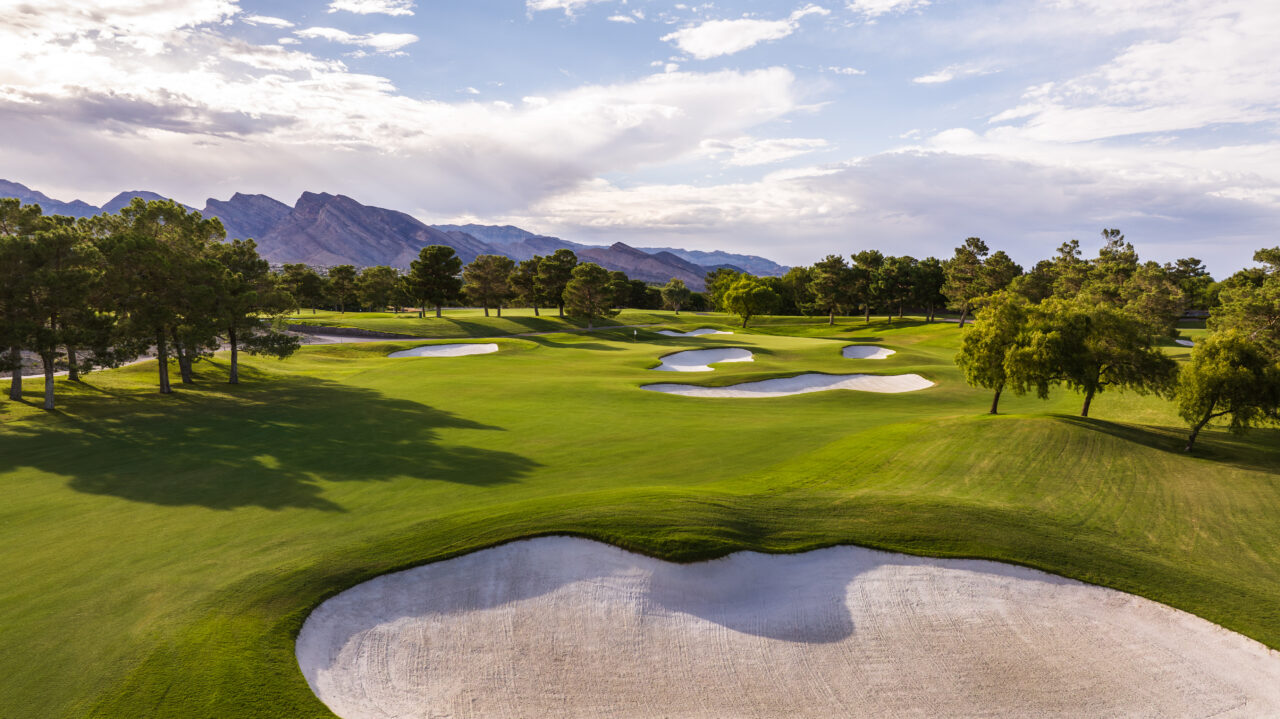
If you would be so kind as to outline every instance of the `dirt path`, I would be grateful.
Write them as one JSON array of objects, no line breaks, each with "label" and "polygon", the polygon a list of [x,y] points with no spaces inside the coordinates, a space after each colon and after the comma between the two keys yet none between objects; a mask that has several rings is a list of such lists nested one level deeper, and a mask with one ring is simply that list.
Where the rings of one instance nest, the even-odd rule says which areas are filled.
[{"label": "dirt path", "polygon": [[842,546],[796,555],[743,553],[697,565],[673,565],[579,538],[547,537],[515,543],[372,580],[326,601],[307,620],[296,644],[300,667],[319,698],[344,719],[399,717],[837,717],[860,716],[1109,717],[1280,717],[1280,654],[1198,618],[1134,596],[1025,569],[984,561],[928,559]]}]

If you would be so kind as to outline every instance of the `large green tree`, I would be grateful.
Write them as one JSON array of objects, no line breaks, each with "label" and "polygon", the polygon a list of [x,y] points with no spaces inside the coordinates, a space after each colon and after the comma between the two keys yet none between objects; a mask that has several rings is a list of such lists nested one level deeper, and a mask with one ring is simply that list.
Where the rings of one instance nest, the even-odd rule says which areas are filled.
[{"label": "large green tree", "polygon": [[[318,305],[323,304],[326,294],[326,281],[312,268],[304,264],[294,263],[282,265],[282,279],[285,289],[295,300],[299,310],[306,307],[311,308],[314,314]],[[356,291],[360,296],[360,289],[358,279]]]},{"label": "large green tree", "polygon": [[1214,331],[1239,330],[1251,340],[1258,343],[1274,358],[1280,359],[1280,247],[1257,251],[1253,260],[1263,265],[1236,282],[1225,283],[1220,295],[1220,306],[1212,311],[1208,326]]},{"label": "large green tree", "polygon": [[[145,201],[136,197],[120,214],[102,221],[96,231],[102,236],[99,241],[110,269],[104,279],[116,311],[119,331],[116,341],[121,348],[135,351],[154,345],[157,357],[159,393],[170,394],[169,361],[172,351],[178,353],[181,369],[188,373],[194,354],[215,341],[217,324],[212,317],[211,284],[218,281],[208,256],[210,243],[225,235],[218,220],[207,220],[172,201]],[[187,346],[174,347],[175,336]]]},{"label": "large green tree", "polygon": [[513,299],[521,305],[533,308],[535,316],[539,316],[539,296],[537,279],[542,257],[535,255],[535,257],[518,262],[509,278],[509,283]]},{"label": "large green tree", "polygon": [[979,237],[968,237],[962,246],[956,248],[953,257],[945,264],[945,282],[942,289],[950,307],[960,311],[960,326],[963,327],[975,301],[988,291],[987,278],[983,270],[983,261],[989,253],[989,248]]},{"label": "large green tree", "polygon": [[964,331],[959,352],[955,360],[970,385],[992,390],[994,394],[989,414],[997,414],[1001,395],[1009,381],[1008,362],[1010,356],[1025,332],[1028,312],[1026,299],[1014,293],[1001,291],[994,294],[975,314],[973,324]]},{"label": "large green tree", "polygon": [[936,310],[939,306],[944,306],[947,300],[942,290],[946,280],[946,275],[944,263],[935,257],[929,257],[918,262],[914,269],[913,276],[913,282],[914,292],[912,301],[925,310],[927,322],[934,322]]},{"label": "large green tree", "polygon": [[563,317],[566,303],[565,292],[578,262],[576,255],[572,250],[562,248],[543,258],[539,265],[536,285],[539,298],[556,306],[560,317]]},{"label": "large green tree", "polygon": [[706,274],[705,279],[706,290],[705,295],[712,308],[721,311],[728,311],[724,301],[725,292],[740,278],[741,273],[727,267],[720,267]]},{"label": "large green tree", "polygon": [[348,301],[354,298],[356,294],[358,273],[355,267],[349,264],[332,266],[327,273],[329,290],[338,307],[340,313],[345,313],[345,307]]},{"label": "large green tree", "polygon": [[33,273],[31,264],[34,259],[31,254],[32,237],[42,219],[39,205],[23,205],[17,198],[2,198],[0,202],[0,321],[0,348],[4,351],[3,366],[13,374],[9,389],[9,398],[16,401],[22,400],[23,380],[22,349],[29,345],[37,323],[28,300]]},{"label": "large green tree", "polygon": [[740,316],[743,321],[742,327],[746,328],[751,318],[768,312],[775,306],[779,299],[776,293],[754,276],[743,274],[725,291],[724,302],[729,312]]},{"label": "large green tree", "polygon": [[850,299],[851,270],[842,255],[829,255],[813,265],[808,288],[812,296],[815,307],[828,315],[828,324],[833,325],[836,314],[848,306]]},{"label": "large green tree", "polygon": [[882,284],[887,314],[892,320],[892,313],[895,308],[899,319],[903,317],[905,304],[912,299],[914,292],[915,268],[918,260],[910,256],[891,256],[886,258],[882,270]]},{"label": "large green tree", "polygon": [[1010,353],[1006,366],[1008,381],[1019,393],[1032,389],[1045,398],[1051,385],[1062,384],[1085,395],[1081,415],[1087,417],[1094,397],[1109,388],[1132,391],[1141,394],[1170,391],[1176,374],[1176,364],[1154,344],[1154,338],[1143,324],[1123,311],[1104,304],[1092,304],[1081,300],[1071,301],[1054,298],[1029,308],[1026,335]]},{"label": "large green tree", "polygon": [[691,291],[682,280],[673,277],[668,283],[661,288],[661,295],[663,303],[666,307],[674,310],[677,316],[680,310],[690,299]]},{"label": "large green tree", "polygon": [[259,256],[255,241],[235,239],[231,242],[214,244],[212,252],[223,271],[216,298],[215,316],[226,337],[230,351],[229,384],[239,384],[239,354],[242,348],[252,354],[267,354],[283,359],[299,349],[299,339],[263,326],[262,318],[285,315],[294,305],[294,300],[283,287],[279,279],[271,273],[269,263]]},{"label": "large green tree", "polygon": [[377,313],[399,305],[401,297],[405,290],[399,270],[385,265],[363,268],[358,279],[358,291],[361,303],[367,308]]},{"label": "large green tree", "polygon": [[509,280],[516,264],[512,259],[502,255],[484,254],[479,256],[463,269],[463,290],[470,299],[483,307],[485,316],[488,317],[490,307],[495,307],[500,318],[502,305],[511,295]]},{"label": "large green tree", "polygon": [[1198,343],[1192,351],[1190,362],[1180,371],[1175,395],[1180,416],[1188,422],[1191,431],[1184,449],[1190,453],[1201,430],[1213,420],[1228,417],[1230,431],[1241,434],[1256,424],[1280,420],[1280,366],[1260,344],[1237,329],[1213,333]]},{"label": "large green tree", "polygon": [[850,293],[854,303],[862,305],[864,313],[864,321],[869,323],[871,312],[884,301],[886,294],[886,277],[884,273],[885,257],[879,250],[870,249],[857,252],[852,258]]},{"label": "large green tree", "polygon": [[564,306],[572,317],[584,319],[589,329],[595,320],[616,315],[618,310],[613,309],[614,301],[614,291],[609,271],[594,263],[583,263],[573,268],[571,277],[563,293]]},{"label": "large green tree", "polygon": [[419,316],[424,317],[426,306],[434,306],[437,319],[442,316],[442,307],[447,303],[455,301],[462,293],[462,281],[460,277],[462,270],[462,262],[452,247],[441,245],[430,245],[421,249],[418,258],[412,261],[408,278],[409,292],[420,305]]}]

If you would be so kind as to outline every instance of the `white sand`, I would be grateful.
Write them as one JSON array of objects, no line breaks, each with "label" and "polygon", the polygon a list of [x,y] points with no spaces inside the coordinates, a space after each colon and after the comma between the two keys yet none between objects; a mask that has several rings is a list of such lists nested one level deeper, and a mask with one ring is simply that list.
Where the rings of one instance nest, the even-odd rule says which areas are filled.
[{"label": "white sand", "polygon": [[853,547],[837,547],[796,555],[741,553],[707,563],[677,566],[576,537],[549,537],[522,541],[372,580],[326,601],[307,619],[297,640],[298,663],[314,692],[344,719],[431,717],[707,717],[983,716],[994,717],[1280,717],[1280,654],[1192,615],[1134,596],[1021,568],[985,561],[926,559]]},{"label": "white sand", "polygon": [[493,353],[498,352],[498,345],[494,343],[467,343],[465,344],[449,344],[427,345],[411,349],[391,353],[387,357],[396,358],[419,357],[453,357]]},{"label": "white sand", "polygon": [[842,352],[843,358],[854,359],[869,359],[874,360],[885,359],[891,355],[896,354],[895,350],[868,345],[851,345],[843,348]]},{"label": "white sand", "polygon": [[656,333],[658,334],[675,337],[692,337],[716,334],[733,334],[733,332],[717,330],[710,328],[700,328],[686,332],[681,332],[669,330],[661,330]]},{"label": "white sand", "polygon": [[1174,339],[1175,343],[1182,346],[1189,347],[1193,347],[1194,345],[1193,341],[1185,339]]},{"label": "white sand", "polygon": [[646,385],[643,389],[658,392],[693,397],[732,398],[754,398],[779,397],[830,390],[851,390],[882,393],[900,393],[921,390],[933,386],[932,382],[916,374],[893,375],[889,376],[856,374],[848,375],[833,375],[814,373],[807,373],[792,377],[750,382],[721,387],[707,387],[669,383]]},{"label": "white sand", "polygon": [[652,369],[659,371],[690,372],[705,372],[714,370],[708,365],[725,362],[753,362],[753,353],[745,349],[737,348],[717,348],[715,349],[693,350],[675,353],[661,358],[661,365]]}]

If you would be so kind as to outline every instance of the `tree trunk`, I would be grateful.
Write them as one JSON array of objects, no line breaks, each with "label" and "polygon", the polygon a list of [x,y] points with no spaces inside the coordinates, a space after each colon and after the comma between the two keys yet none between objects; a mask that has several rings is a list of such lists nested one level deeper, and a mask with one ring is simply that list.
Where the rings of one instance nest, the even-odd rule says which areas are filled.
[{"label": "tree trunk", "polygon": [[1184,450],[1186,452],[1191,452],[1198,435],[1202,428],[1210,421],[1211,413],[1206,413],[1206,416],[1198,423],[1193,427]]},{"label": "tree trunk", "polygon": [[81,382],[77,358],[77,349],[73,346],[67,345],[65,349],[67,354],[69,370],[68,371],[68,380],[75,382]]},{"label": "tree trunk", "polygon": [[499,318],[503,315],[501,315],[502,308],[499,304],[496,308],[496,313]]},{"label": "tree trunk", "polygon": [[899,306],[898,319],[901,320],[904,316],[904,312],[903,301],[900,301]]},{"label": "tree trunk", "polygon": [[10,349],[11,356],[11,360],[14,364],[12,375],[11,385],[9,391],[9,399],[19,402],[22,398],[22,391],[23,383],[21,353],[20,349],[15,346]]},{"label": "tree trunk", "polygon": [[679,314],[680,309],[678,305],[675,309],[675,315],[678,316]]},{"label": "tree trunk", "polygon": [[563,303],[557,304],[558,308],[559,317],[563,318],[564,316],[564,307]]},{"label": "tree trunk", "polygon": [[998,414],[998,406],[1003,388],[1003,383],[997,388],[995,390],[993,400],[989,414],[994,415]]},{"label": "tree trunk", "polygon": [[1095,390],[1091,390],[1086,393],[1085,399],[1080,417],[1088,417],[1088,413],[1090,408],[1091,402],[1095,394]]},{"label": "tree trunk", "polygon": [[746,329],[749,318],[750,317],[744,316],[743,321],[742,328]]},{"label": "tree trunk", "polygon": [[829,311],[829,320],[828,322],[829,326],[834,324],[835,310],[833,306]]},{"label": "tree trunk", "polygon": [[962,310],[959,325],[962,329],[965,324],[969,308],[968,303],[962,304]]},{"label": "tree trunk", "polygon": [[181,381],[182,385],[190,385],[194,383],[192,375],[192,360],[190,350],[178,338],[175,331],[173,335],[174,353],[178,361]]},{"label": "tree trunk", "polygon": [[162,394],[168,394],[172,393],[169,379],[168,356],[168,349],[166,345],[165,332],[162,327],[157,330],[156,345],[158,358],[159,392]]},{"label": "tree trunk", "polygon": [[41,353],[45,384],[43,409],[52,411],[55,407],[54,386],[54,356],[50,353]]},{"label": "tree trunk", "polygon": [[483,307],[484,311],[484,315],[486,318],[490,316],[489,313],[489,308],[486,303]]},{"label": "tree trunk", "polygon": [[230,370],[228,384],[239,384],[238,373],[238,348],[237,333],[234,327],[228,328],[228,339],[230,347]]},{"label": "tree trunk", "polygon": [[865,312],[864,319],[865,323],[869,323],[870,319],[871,308],[868,302],[864,307]]},{"label": "tree trunk", "polygon": [[541,316],[539,314],[539,309],[536,303],[533,307],[535,317]]},{"label": "tree trunk", "polygon": [[442,308],[440,304],[435,305],[435,314],[436,318],[442,318]]}]

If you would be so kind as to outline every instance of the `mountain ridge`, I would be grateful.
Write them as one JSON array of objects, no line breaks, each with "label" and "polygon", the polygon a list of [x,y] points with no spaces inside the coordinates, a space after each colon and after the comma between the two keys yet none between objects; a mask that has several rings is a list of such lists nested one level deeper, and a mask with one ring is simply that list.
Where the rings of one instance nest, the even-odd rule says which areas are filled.
[{"label": "mountain ridge", "polygon": [[[788,268],[758,256],[668,248],[638,248],[619,242],[607,246],[585,244],[537,234],[512,225],[429,225],[404,212],[363,204],[345,195],[304,191],[292,207],[267,195],[235,192],[228,200],[207,199],[202,215],[220,218],[229,238],[254,238],[264,259],[277,263],[301,263],[325,267],[343,264],[362,266],[389,265],[406,270],[422,248],[433,243],[451,246],[466,264],[481,254],[500,254],[518,261],[564,249],[572,249],[582,261],[596,262],[607,269],[625,271],[630,278],[661,284],[678,277],[694,290],[705,289],[704,274],[719,267],[733,267],[760,274],[783,275]],[[100,208],[79,200],[64,203],[19,183],[0,179],[0,197],[17,197],[21,202],[40,205],[46,213],[86,217],[104,212],[115,213],[137,196],[149,200],[167,199],[157,193],[140,190],[122,191]]]}]

